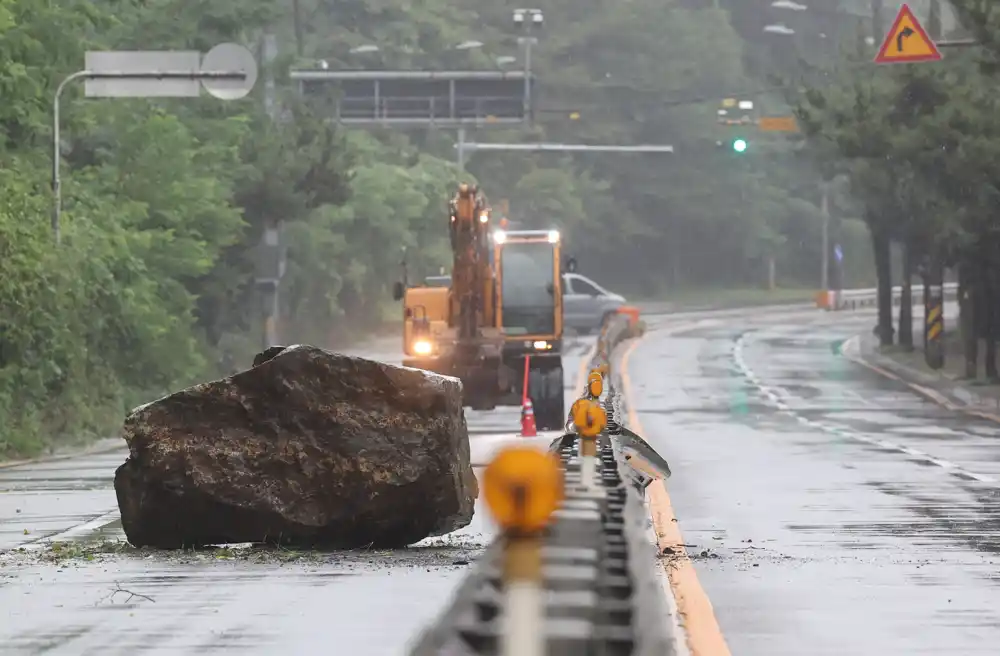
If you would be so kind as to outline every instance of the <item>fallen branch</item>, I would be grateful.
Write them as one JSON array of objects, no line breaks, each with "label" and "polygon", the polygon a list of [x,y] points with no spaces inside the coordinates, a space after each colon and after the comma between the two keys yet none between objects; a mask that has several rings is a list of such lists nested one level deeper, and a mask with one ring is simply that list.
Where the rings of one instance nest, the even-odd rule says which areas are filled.
[{"label": "fallen branch", "polygon": [[129,603],[132,599],[137,597],[155,603],[155,600],[149,596],[126,589],[121,587],[120,583],[116,581],[115,584],[115,589],[104,599],[109,599],[113,601],[116,594],[120,593],[124,593],[129,595],[128,599],[123,603]]}]

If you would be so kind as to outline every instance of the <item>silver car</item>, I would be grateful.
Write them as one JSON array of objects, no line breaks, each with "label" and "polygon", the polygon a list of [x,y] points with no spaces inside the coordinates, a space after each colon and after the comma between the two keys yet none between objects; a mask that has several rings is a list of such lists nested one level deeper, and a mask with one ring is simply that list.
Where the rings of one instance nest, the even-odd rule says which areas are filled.
[{"label": "silver car", "polygon": [[599,329],[606,313],[615,311],[626,303],[626,299],[621,295],[608,291],[592,280],[580,274],[570,272],[563,274],[563,303],[564,325],[584,335]]},{"label": "silver car", "polygon": [[[599,329],[605,314],[616,310],[627,302],[623,296],[608,291],[592,280],[578,273],[568,272],[563,274],[563,300],[564,326],[584,336]],[[451,276],[441,275],[426,277],[424,284],[430,287],[449,287],[451,282]]]}]

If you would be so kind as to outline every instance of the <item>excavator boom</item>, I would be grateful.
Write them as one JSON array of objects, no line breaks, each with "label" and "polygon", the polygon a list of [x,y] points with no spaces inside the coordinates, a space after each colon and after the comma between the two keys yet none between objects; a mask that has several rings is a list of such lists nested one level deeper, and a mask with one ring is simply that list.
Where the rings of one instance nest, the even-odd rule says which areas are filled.
[{"label": "excavator boom", "polygon": [[493,286],[493,273],[490,265],[489,246],[489,214],[485,200],[474,186],[463,184],[450,204],[450,235],[453,254],[452,279],[449,297],[449,326],[457,329],[458,340],[475,340],[481,336],[481,328],[492,323],[492,298],[488,291]]}]

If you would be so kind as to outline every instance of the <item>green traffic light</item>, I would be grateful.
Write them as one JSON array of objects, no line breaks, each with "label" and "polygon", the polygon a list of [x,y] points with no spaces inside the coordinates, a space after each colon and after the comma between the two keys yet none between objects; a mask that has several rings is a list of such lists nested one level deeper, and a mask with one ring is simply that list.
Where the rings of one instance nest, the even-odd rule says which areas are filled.
[{"label": "green traffic light", "polygon": [[747,150],[747,144],[746,140],[742,139],[737,139],[733,142],[732,146],[735,151],[741,153]]}]

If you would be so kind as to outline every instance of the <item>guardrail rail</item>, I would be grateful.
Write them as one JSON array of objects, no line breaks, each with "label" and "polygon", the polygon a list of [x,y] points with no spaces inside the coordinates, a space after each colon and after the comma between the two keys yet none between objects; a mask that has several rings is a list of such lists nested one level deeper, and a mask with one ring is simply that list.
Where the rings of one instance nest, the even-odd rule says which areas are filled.
[{"label": "guardrail rail", "polygon": [[[597,479],[589,484],[583,473],[582,436],[567,423],[567,431],[551,443],[550,450],[558,458],[563,474],[563,497],[542,537],[540,584],[543,590],[545,617],[539,624],[544,635],[544,653],[551,656],[671,656],[676,653],[677,637],[673,633],[660,578],[656,575],[657,555],[650,537],[650,521],[644,503],[644,489],[652,479],[628,465],[618,440],[623,430],[614,415],[619,402],[613,383],[593,397],[589,384],[582,398],[601,405],[607,418],[596,438]],[[510,541],[502,534],[477,560],[440,616],[421,634],[410,651],[410,656],[471,656],[503,654],[503,558]],[[610,384],[610,359],[616,345],[643,330],[637,313],[626,311],[605,321],[590,363]]]},{"label": "guardrail rail", "polygon": [[[817,307],[835,311],[856,309],[876,306],[878,302],[878,288],[864,288],[862,289],[855,289],[820,292],[817,297]],[[953,300],[957,298],[958,292],[958,283],[952,282],[941,285],[942,297],[947,300]],[[911,285],[911,293],[914,304],[923,303],[924,285]],[[902,295],[902,286],[895,286],[892,290],[892,299],[893,305],[897,306],[901,303]]]}]

